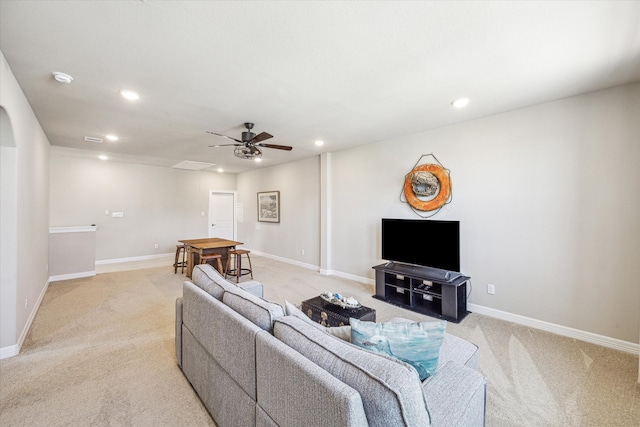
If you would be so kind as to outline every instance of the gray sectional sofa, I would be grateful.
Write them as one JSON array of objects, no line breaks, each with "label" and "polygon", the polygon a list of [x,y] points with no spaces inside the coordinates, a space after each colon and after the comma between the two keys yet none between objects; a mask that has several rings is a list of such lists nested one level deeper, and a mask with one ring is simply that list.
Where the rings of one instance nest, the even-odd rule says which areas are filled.
[{"label": "gray sectional sofa", "polygon": [[262,284],[253,281],[242,283],[238,286],[227,281],[208,265],[200,265],[194,269],[191,282],[183,283],[183,297],[176,300],[176,357],[180,367],[219,427],[256,426],[264,427],[361,426],[466,426],[484,426],[485,412],[486,380],[477,370],[478,351],[477,346],[446,333],[441,350],[437,373],[421,382],[414,368],[396,359],[368,351],[337,338],[321,328],[295,316],[287,316],[282,306],[262,299]]}]

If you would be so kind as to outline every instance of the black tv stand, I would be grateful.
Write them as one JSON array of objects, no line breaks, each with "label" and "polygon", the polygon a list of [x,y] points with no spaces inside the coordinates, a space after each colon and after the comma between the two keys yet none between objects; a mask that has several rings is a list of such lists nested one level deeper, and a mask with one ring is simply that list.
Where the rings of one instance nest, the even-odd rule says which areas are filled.
[{"label": "black tv stand", "polygon": [[405,264],[394,262],[388,262],[372,268],[376,270],[376,292],[374,298],[426,315],[451,321],[458,324],[469,312],[467,308],[467,283],[471,278],[458,273],[429,267]]}]

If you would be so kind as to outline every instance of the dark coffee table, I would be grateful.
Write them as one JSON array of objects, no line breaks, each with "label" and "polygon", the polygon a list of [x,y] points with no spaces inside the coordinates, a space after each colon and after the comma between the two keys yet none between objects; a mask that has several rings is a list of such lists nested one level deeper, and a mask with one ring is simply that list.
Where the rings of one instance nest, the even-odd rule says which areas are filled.
[{"label": "dark coffee table", "polygon": [[302,302],[302,311],[314,321],[326,326],[332,326],[330,327],[349,325],[349,318],[355,318],[364,321],[375,321],[376,317],[376,313],[375,309],[363,306],[356,309],[348,309],[326,302],[319,296]]}]

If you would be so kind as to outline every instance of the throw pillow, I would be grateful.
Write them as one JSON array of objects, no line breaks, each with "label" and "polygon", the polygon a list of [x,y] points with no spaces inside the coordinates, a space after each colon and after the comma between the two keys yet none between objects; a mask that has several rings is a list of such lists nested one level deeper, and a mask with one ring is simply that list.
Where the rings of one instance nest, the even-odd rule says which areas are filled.
[{"label": "throw pillow", "polygon": [[307,323],[311,324],[319,329],[323,330],[332,335],[345,341],[350,342],[351,340],[351,328],[349,325],[337,327],[325,327],[316,322],[312,320],[303,312],[299,309],[293,304],[285,300],[285,311],[286,315],[293,316],[299,318]]},{"label": "throw pillow", "polygon": [[352,343],[368,350],[389,355],[409,364],[417,370],[421,380],[433,375],[437,368],[440,349],[444,336],[446,321],[441,320],[413,323],[385,323],[365,322],[350,318],[351,338]]},{"label": "throw pillow", "polygon": [[317,323],[312,321],[311,319],[293,304],[285,300],[285,311],[286,315],[298,317],[299,318],[307,323],[313,324],[315,326],[322,326]]},{"label": "throw pillow", "polygon": [[345,326],[330,327],[326,327],[326,332],[344,341],[351,342],[351,325],[343,325]]}]

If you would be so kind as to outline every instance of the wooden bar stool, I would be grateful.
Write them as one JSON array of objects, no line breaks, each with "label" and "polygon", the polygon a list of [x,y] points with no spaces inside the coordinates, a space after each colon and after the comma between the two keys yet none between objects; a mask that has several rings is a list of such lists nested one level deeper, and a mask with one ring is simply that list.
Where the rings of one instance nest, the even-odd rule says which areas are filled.
[{"label": "wooden bar stool", "polygon": [[216,259],[217,261],[217,270],[221,273],[219,274],[223,274],[224,272],[221,259],[223,255],[219,254],[208,254],[206,255],[201,255],[200,258],[200,264],[204,264],[208,263],[208,261]]},{"label": "wooden bar stool", "polygon": [[[236,283],[238,283],[242,275],[250,274],[252,280],[253,278],[252,269],[249,250],[240,249],[238,250],[229,250],[228,254],[226,270],[225,271],[225,279],[229,275],[236,277]],[[249,263],[249,268],[242,268],[242,255],[246,255],[247,259]],[[234,258],[234,269],[230,269],[232,255]]]},{"label": "wooden bar stool", "polygon": [[[184,245],[176,245],[176,250],[174,264],[173,263],[174,270],[174,274],[176,274],[178,268],[181,268],[181,274],[183,273],[187,263],[186,262],[186,246]],[[181,252],[182,254],[182,259],[183,260],[179,261]]]}]

